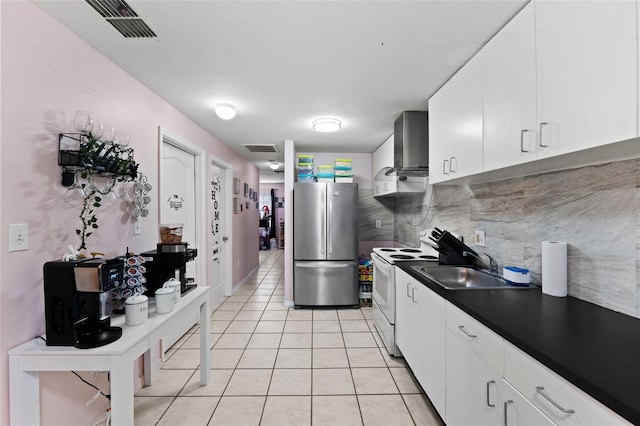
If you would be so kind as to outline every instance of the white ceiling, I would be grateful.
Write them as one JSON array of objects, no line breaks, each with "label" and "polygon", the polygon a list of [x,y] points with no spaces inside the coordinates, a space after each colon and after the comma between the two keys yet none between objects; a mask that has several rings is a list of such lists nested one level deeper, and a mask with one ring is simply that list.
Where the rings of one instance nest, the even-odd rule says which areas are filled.
[{"label": "white ceiling", "polygon": [[[299,152],[372,152],[393,133],[393,122],[403,110],[427,110],[427,99],[529,0],[357,1],[241,1],[127,0],[129,5],[160,37],[153,39],[126,39],[83,0],[41,0],[35,2],[55,18],[202,127],[261,169],[268,168],[268,160],[283,161],[283,140],[294,140]],[[344,125],[339,132],[327,134],[312,131],[311,121],[324,116],[338,117]],[[227,122],[216,117],[212,107],[221,102],[235,104],[237,117]],[[251,154],[242,144],[277,144],[278,154]]]}]

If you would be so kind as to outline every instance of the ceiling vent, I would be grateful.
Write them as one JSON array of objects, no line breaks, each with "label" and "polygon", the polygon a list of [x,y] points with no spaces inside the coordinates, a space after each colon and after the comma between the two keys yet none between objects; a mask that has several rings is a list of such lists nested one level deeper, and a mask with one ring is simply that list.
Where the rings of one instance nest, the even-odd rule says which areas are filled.
[{"label": "ceiling vent", "polygon": [[149,38],[158,37],[155,33],[138,15],[129,4],[122,0],[85,0],[91,6],[117,30],[126,38]]},{"label": "ceiling vent", "polygon": [[276,145],[270,144],[243,144],[243,146],[247,148],[247,150],[253,153],[274,153],[278,152]]}]

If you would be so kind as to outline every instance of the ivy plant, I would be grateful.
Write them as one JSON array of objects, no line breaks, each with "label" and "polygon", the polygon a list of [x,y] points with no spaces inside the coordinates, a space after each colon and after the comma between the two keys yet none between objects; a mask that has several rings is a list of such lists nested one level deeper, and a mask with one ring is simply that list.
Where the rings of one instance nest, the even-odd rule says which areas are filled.
[{"label": "ivy plant", "polygon": [[[138,174],[138,164],[133,160],[134,149],[114,143],[107,143],[97,139],[90,133],[84,137],[80,146],[81,178],[85,180],[80,186],[84,194],[84,199],[79,217],[81,221],[81,227],[75,230],[81,242],[78,250],[86,249],[86,241],[99,226],[98,222],[97,209],[102,206],[103,197],[112,191],[117,183],[134,180]],[[99,189],[94,182],[96,176],[107,177],[107,184]]]}]

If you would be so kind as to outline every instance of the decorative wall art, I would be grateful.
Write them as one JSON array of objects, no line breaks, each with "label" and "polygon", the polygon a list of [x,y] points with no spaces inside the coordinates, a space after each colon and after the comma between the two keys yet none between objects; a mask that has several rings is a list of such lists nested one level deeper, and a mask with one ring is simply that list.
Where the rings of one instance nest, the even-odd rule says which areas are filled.
[{"label": "decorative wall art", "polygon": [[250,202],[246,202],[246,209],[248,210],[250,207]]},{"label": "decorative wall art", "polygon": [[240,192],[240,183],[241,183],[239,178],[233,178],[233,193],[235,194],[239,194]]},{"label": "decorative wall art", "polygon": [[239,198],[238,197],[234,197],[233,200],[233,210],[236,214],[240,212],[242,206]]},{"label": "decorative wall art", "polygon": [[249,192],[249,188],[248,183],[244,183],[244,196],[245,198],[248,197]]},{"label": "decorative wall art", "polygon": [[251,187],[249,190],[249,199],[251,199],[252,201],[254,194],[253,196],[254,192],[254,191]]}]

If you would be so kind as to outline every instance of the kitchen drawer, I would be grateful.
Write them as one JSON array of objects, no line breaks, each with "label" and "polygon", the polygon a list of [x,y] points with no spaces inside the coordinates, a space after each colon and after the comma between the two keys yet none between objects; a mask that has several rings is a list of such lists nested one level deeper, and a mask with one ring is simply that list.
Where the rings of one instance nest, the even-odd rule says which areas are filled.
[{"label": "kitchen drawer", "polygon": [[497,372],[502,375],[504,368],[504,340],[499,336],[488,328],[449,302],[446,303],[446,325],[449,330],[464,343],[484,361],[492,367]]},{"label": "kitchen drawer", "polygon": [[[508,342],[505,342],[504,359],[505,364],[504,373],[504,378],[547,416],[559,425],[628,425],[628,422],[588,395],[561,377]],[[573,413],[564,412],[543,396],[540,392],[544,393],[552,400],[565,410],[573,410]]]},{"label": "kitchen drawer", "polygon": [[504,426],[551,426],[556,425],[550,419],[507,382],[503,381],[502,391],[503,393],[502,416]]}]

